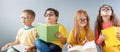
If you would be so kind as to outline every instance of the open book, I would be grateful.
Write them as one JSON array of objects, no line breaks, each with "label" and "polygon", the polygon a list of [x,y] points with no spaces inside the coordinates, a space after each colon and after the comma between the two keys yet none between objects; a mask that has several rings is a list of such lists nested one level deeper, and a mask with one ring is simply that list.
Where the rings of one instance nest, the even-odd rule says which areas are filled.
[{"label": "open book", "polygon": [[113,27],[115,26],[108,28],[107,29],[103,29],[102,32],[105,36],[106,37],[105,42],[106,47],[111,47],[115,46],[120,45],[120,41],[118,39],[116,35],[117,35],[117,33],[120,29],[120,27]]},{"label": "open book", "polygon": [[20,44],[18,45],[12,47],[12,48],[19,52],[26,52],[26,50],[25,49],[29,47],[26,45]]},{"label": "open book", "polygon": [[97,52],[97,50],[96,45],[94,41],[90,41],[90,42],[85,43],[85,45],[81,46],[75,46],[69,49],[68,52],[75,52],[73,51],[82,52]]},{"label": "open book", "polygon": [[42,24],[38,23],[36,26],[39,37],[41,39],[46,42],[51,42],[58,39],[57,38],[55,35],[58,31],[59,33],[59,25],[58,24],[53,26],[47,26],[46,24]]}]

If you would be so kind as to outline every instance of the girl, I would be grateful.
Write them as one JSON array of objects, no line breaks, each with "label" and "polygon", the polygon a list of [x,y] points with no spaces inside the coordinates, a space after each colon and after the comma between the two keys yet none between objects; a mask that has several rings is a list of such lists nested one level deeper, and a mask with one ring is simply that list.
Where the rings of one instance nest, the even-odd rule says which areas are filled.
[{"label": "girl", "polygon": [[69,49],[75,46],[82,46],[87,42],[92,41],[90,40],[94,40],[93,32],[92,31],[90,27],[89,18],[89,17],[86,11],[84,10],[78,10],[74,19],[74,28],[72,29],[68,38],[68,44],[69,42],[68,46],[68,50]]},{"label": "girl", "polygon": [[[103,29],[109,28],[113,26],[119,26],[118,20],[117,19],[111,6],[104,4],[106,5],[101,6],[99,10],[99,15],[98,13],[97,19],[95,25],[95,41],[97,45],[102,45],[103,49],[103,52],[120,52],[118,49],[120,49],[119,47],[120,47],[120,46],[117,46],[111,48],[109,47],[110,48],[106,47],[106,46],[104,42],[105,38],[106,39],[105,35],[102,34],[101,31]],[[116,37],[119,39],[120,38],[120,34],[119,33]],[[115,48],[118,47],[117,49]]]},{"label": "girl", "polygon": [[[45,12],[45,14],[44,14],[47,24],[45,25],[49,26],[54,25],[59,25],[59,32],[54,35],[58,38],[58,39],[54,41],[50,42],[45,42],[40,39],[36,39],[35,44],[36,47],[42,52],[62,52],[63,44],[67,43],[66,42],[67,32],[63,25],[62,24],[58,24],[57,21],[59,16],[59,12],[56,10],[52,8],[48,8]],[[37,37],[37,36],[36,35],[36,37]]]}]

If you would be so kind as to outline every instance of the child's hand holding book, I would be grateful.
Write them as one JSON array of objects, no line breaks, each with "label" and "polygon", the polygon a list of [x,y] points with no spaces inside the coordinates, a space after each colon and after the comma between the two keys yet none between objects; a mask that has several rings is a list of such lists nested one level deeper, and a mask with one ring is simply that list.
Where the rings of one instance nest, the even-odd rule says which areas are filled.
[{"label": "child's hand holding book", "polygon": [[117,37],[120,41],[120,30],[117,26],[116,31],[117,29]]},{"label": "child's hand holding book", "polygon": [[61,39],[63,37],[61,33],[59,32],[58,32],[54,35],[58,38]]},{"label": "child's hand holding book", "polygon": [[5,51],[8,47],[12,45],[12,43],[9,43],[7,44],[3,47],[2,47],[1,51]]},{"label": "child's hand holding book", "polygon": [[39,38],[39,36],[37,32],[35,35],[35,38]]}]

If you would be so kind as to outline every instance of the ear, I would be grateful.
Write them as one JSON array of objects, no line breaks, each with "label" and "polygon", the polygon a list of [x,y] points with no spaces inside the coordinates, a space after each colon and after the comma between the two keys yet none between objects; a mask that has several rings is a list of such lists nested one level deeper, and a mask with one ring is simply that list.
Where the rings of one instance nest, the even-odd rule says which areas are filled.
[{"label": "ear", "polygon": [[58,17],[56,15],[56,23],[58,21]]}]

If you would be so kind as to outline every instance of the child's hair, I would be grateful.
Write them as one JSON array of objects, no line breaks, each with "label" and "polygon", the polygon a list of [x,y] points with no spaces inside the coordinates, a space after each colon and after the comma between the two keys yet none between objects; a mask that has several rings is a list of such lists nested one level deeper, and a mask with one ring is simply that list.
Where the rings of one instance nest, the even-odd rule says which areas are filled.
[{"label": "child's hair", "polygon": [[55,14],[55,16],[59,17],[59,13],[58,10],[52,8],[48,8],[48,10],[47,8],[44,14],[45,17],[47,11],[53,11]]},{"label": "child's hair", "polygon": [[82,18],[81,15],[85,15],[83,16],[87,17],[87,23],[85,27],[84,27],[86,31],[87,35],[87,38],[90,38],[88,37],[90,33],[90,31],[91,27],[90,29],[89,17],[86,11],[84,10],[78,10],[74,19],[74,27],[73,31],[74,39],[75,43],[79,44],[80,43],[80,39],[81,37],[79,36],[83,34],[80,34],[80,25],[79,27],[80,22],[80,18]]},{"label": "child's hair", "polygon": [[34,16],[35,18],[36,15],[34,11],[29,9],[26,9],[22,11],[25,12]]},{"label": "child's hair", "polygon": [[112,25],[114,26],[118,26],[118,22],[117,18],[114,13],[113,8],[109,5],[105,4],[101,6],[99,10],[99,13],[96,20],[95,25],[95,32],[97,29],[99,33],[97,34],[100,34],[101,33],[103,20],[101,14],[101,8],[104,8],[102,7],[107,6],[111,8],[112,14],[110,17],[110,21],[112,21]]}]

